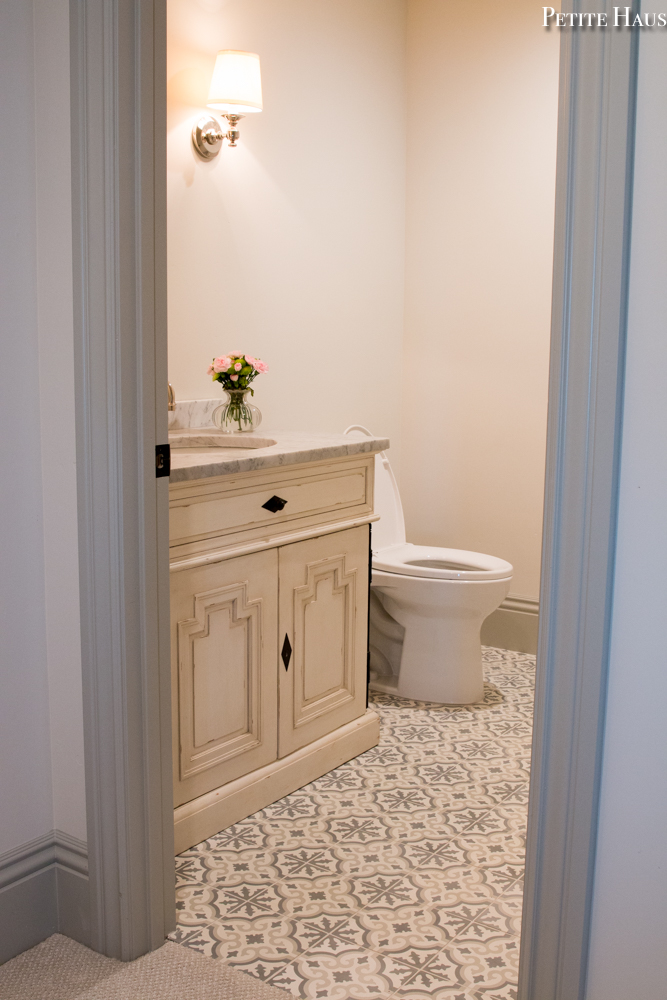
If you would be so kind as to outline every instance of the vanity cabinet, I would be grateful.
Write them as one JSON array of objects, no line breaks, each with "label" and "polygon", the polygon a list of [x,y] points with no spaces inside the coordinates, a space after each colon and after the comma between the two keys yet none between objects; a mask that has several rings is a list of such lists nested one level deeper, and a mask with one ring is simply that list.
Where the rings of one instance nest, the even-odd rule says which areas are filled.
[{"label": "vanity cabinet", "polygon": [[[172,690],[175,821],[177,851],[197,843],[378,743],[378,717],[367,709],[367,634],[369,583],[369,521],[372,517],[373,457],[283,470],[267,475],[260,472],[170,485]],[[282,506],[268,502],[274,497],[289,501]],[[276,507],[274,521],[263,503]]]}]

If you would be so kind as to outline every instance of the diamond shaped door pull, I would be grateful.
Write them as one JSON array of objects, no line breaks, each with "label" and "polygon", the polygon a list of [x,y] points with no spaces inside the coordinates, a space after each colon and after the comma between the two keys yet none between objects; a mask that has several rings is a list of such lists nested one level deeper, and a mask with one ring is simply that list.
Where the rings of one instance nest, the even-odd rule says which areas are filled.
[{"label": "diamond shaped door pull", "polygon": [[275,495],[262,505],[263,508],[268,510],[273,513],[280,511],[287,505],[287,501]]},{"label": "diamond shaped door pull", "polygon": [[281,656],[286,670],[288,669],[292,653],[292,648],[288,637],[286,633],[282,649]]}]

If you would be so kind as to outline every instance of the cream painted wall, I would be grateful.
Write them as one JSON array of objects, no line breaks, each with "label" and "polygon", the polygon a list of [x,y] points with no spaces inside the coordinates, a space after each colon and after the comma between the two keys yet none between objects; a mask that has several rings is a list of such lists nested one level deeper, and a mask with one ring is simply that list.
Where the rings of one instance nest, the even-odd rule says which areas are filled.
[{"label": "cream painted wall", "polygon": [[667,864],[665,858],[665,833],[667,829],[667,658],[665,638],[667,535],[667,342],[665,335],[664,276],[667,270],[667,127],[664,110],[667,102],[667,36],[659,31],[641,32],[628,338],[614,597],[608,695],[591,934],[591,947],[586,1000],[658,1000],[666,995],[664,953],[667,940]]},{"label": "cream painted wall", "polygon": [[[204,398],[220,394],[203,372],[212,354],[228,349],[249,349],[269,362],[272,371],[255,384],[266,425],[337,430],[359,421],[391,437],[411,541],[483,550],[507,558],[515,565],[513,595],[538,599],[550,311],[559,36],[542,30],[533,4],[522,0],[500,7],[488,0],[317,0],[169,0],[169,371],[178,398]],[[203,164],[190,149],[189,129],[204,107],[215,52],[220,46],[258,50],[262,59],[266,111],[243,120],[241,146]]]},{"label": "cream painted wall", "polygon": [[[348,423],[361,422],[392,438],[397,453],[400,435],[399,388],[403,326],[405,139],[405,0],[169,0],[168,86],[169,310],[169,372],[178,399],[223,396],[204,373],[212,356],[225,350],[247,350],[267,361],[271,372],[257,379],[255,401],[263,411],[266,426],[341,432]],[[225,147],[212,163],[201,162],[191,149],[190,130],[204,110],[216,50],[226,47],[257,51],[261,57],[265,111],[241,121],[241,142],[235,150]]]},{"label": "cream painted wall", "polygon": [[537,600],[539,583],[550,321],[559,35],[540,28],[538,8],[529,0],[498,4],[491,0],[409,0],[407,30],[408,106],[406,322],[403,379],[403,447],[401,487],[410,541],[478,550],[508,559],[516,567],[511,594]]}]

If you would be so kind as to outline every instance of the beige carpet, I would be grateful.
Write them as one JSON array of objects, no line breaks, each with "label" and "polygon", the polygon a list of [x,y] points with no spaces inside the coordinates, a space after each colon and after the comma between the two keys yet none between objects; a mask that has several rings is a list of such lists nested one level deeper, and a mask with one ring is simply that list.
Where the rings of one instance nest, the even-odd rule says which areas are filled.
[{"label": "beige carpet", "polygon": [[219,960],[208,958],[174,943],[168,942],[158,950],[130,963],[104,957],[61,935],[57,934],[0,967],[0,1000],[286,1000],[290,995],[279,989],[265,985],[257,979],[231,969]]}]

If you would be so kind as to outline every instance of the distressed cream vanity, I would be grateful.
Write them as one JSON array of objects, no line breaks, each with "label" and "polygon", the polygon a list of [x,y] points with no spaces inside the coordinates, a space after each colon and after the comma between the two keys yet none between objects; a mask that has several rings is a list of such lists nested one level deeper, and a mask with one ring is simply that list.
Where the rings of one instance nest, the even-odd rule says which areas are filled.
[{"label": "distressed cream vanity", "polygon": [[379,718],[367,708],[367,649],[370,523],[373,519],[374,454],[388,446],[387,440],[337,435],[274,434],[258,448],[188,446],[174,434],[170,486],[171,641],[176,850],[181,851],[263,807],[378,743]]}]

